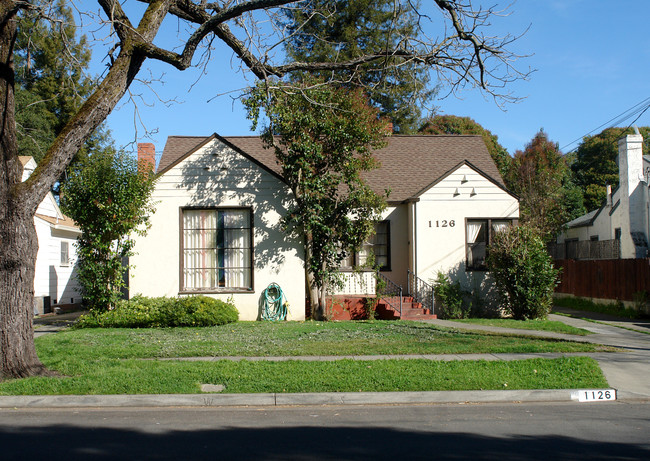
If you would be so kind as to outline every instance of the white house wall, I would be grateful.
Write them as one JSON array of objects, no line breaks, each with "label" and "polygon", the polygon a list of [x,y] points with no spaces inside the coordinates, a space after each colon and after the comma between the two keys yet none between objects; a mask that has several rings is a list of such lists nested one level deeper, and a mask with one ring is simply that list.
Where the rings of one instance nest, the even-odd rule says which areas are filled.
[{"label": "white house wall", "polygon": [[[39,245],[35,268],[35,278],[34,283],[35,297],[50,296],[52,304],[72,304],[81,302],[80,288],[75,275],[76,249],[74,245],[78,233],[54,228],[50,223],[36,217],[35,224]],[[69,264],[61,264],[61,242],[68,242]]]},{"label": "white house wall", "polygon": [[146,236],[136,237],[135,256],[129,261],[132,265],[129,292],[130,296],[137,294],[148,296],[178,296],[180,288],[180,213],[182,207],[251,207],[254,224],[253,291],[244,293],[212,293],[206,295],[224,300],[232,298],[242,320],[254,320],[258,318],[260,296],[265,288],[274,281],[280,285],[289,303],[289,320],[304,319],[305,288],[302,244],[287,238],[280,226],[280,221],[290,203],[290,190],[279,179],[242,155],[215,139],[168,170],[159,178],[153,196],[157,211],[151,216],[151,227]]},{"label": "white house wall", "polygon": [[406,287],[407,283],[408,257],[409,248],[408,229],[408,204],[388,207],[383,214],[382,219],[390,221],[390,254],[391,266],[389,271],[382,272],[392,281],[398,285]]},{"label": "white house wall", "polygon": [[436,277],[438,271],[448,274],[452,280],[458,280],[467,288],[475,288],[473,283],[482,283],[484,272],[466,272],[466,219],[479,218],[504,218],[515,219],[519,217],[519,208],[517,199],[467,165],[463,165],[422,194],[415,207],[416,236],[417,240],[415,271],[421,279],[430,282]]},{"label": "white house wall", "polygon": [[44,200],[40,204],[35,213],[56,218],[62,219],[64,217],[60,211],[52,193],[48,193]]}]

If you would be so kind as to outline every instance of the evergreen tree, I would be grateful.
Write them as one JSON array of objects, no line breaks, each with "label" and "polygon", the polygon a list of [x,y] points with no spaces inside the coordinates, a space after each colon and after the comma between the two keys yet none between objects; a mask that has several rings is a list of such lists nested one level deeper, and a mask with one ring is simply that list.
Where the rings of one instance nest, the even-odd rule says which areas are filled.
[{"label": "evergreen tree", "polygon": [[19,148],[22,155],[32,156],[38,164],[64,126],[89,95],[93,87],[93,80],[84,74],[89,64],[91,55],[85,36],[76,38],[76,28],[71,9],[61,0],[51,4],[44,1],[35,2],[45,9],[47,15],[57,22],[43,21],[38,10],[23,10],[18,22],[18,33],[15,48],[16,82],[16,119]]},{"label": "evergreen tree", "polygon": [[[303,8],[287,10],[288,27],[291,33],[286,45],[286,51],[292,60],[312,62],[336,62],[349,60],[374,53],[414,46],[407,38],[417,37],[417,15],[412,7],[404,6],[395,12],[393,0],[308,0],[302,3]],[[357,85],[363,87],[373,106],[379,108],[381,117],[389,119],[393,124],[394,131],[403,134],[415,132],[420,124],[421,107],[429,102],[435,92],[429,86],[429,75],[426,70],[407,59],[393,57],[336,71],[312,72],[310,74],[326,78],[334,78],[344,85]]]}]

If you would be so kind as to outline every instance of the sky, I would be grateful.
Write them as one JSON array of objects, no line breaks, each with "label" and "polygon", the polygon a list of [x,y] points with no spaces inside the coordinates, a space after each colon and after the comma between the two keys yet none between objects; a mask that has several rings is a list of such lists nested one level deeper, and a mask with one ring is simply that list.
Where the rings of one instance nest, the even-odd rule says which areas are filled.
[{"label": "sky", "polygon": [[[524,35],[509,47],[522,57],[514,65],[522,71],[533,70],[528,80],[511,84],[507,89],[522,101],[501,107],[478,89],[471,89],[434,101],[438,113],[470,117],[497,136],[501,144],[512,154],[526,146],[541,128],[566,153],[576,148],[583,136],[598,133],[620,118],[626,118],[614,126],[650,125],[650,110],[641,113],[650,103],[650,35],[646,32],[650,0],[517,0],[498,4],[503,7],[510,6],[508,15],[496,18],[486,33],[493,35]],[[206,70],[194,68],[182,72],[161,63],[145,64],[139,78],[161,80],[150,85],[133,84],[129,96],[137,102],[137,108],[125,98],[107,119],[107,123],[118,146],[132,152],[136,142],[153,142],[160,157],[167,137],[174,135],[210,135],[215,132],[225,136],[259,134],[252,131],[241,103],[235,97],[239,90],[253,83],[252,76],[246,78],[238,69],[238,64],[228,49],[216,49]],[[98,74],[105,66],[102,60],[108,43],[100,41],[93,50],[92,72]],[[87,20],[84,24],[84,33],[94,30]],[[173,35],[174,25],[168,26],[164,33]],[[485,6],[493,6],[499,0],[493,0]]]}]

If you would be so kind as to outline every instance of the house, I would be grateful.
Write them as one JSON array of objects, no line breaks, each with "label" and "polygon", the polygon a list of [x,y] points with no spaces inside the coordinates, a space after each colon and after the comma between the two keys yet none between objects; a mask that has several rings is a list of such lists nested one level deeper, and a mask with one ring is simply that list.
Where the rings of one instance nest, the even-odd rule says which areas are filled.
[{"label": "house", "polygon": [[618,144],[619,186],[613,192],[611,186],[607,186],[606,202],[599,208],[569,222],[566,230],[559,235],[553,252],[556,259],[626,259],[648,257],[648,239],[650,231],[650,204],[648,187],[650,176],[650,156],[643,156],[642,149],[643,138],[635,128],[635,133],[619,139]]},{"label": "house", "polygon": [[[157,169],[159,177],[153,196],[157,210],[151,217],[151,228],[146,236],[136,237],[135,255],[131,260],[130,295],[173,296],[202,293],[234,301],[243,320],[258,319],[261,293],[272,282],[279,284],[290,304],[288,319],[304,319],[306,294],[302,242],[288,237],[279,222],[293,203],[291,193],[284,181],[272,150],[265,149],[259,137],[223,137],[215,134],[208,137],[174,136],[168,138]],[[486,247],[495,231],[516,221],[519,211],[517,198],[508,192],[480,136],[451,136],[392,136],[386,147],[374,152],[382,167],[365,175],[368,184],[379,193],[390,190],[388,206],[376,228],[377,233],[358,254],[352,255],[342,269],[345,280],[343,288],[332,293],[334,297],[357,300],[375,292],[375,278],[371,272],[352,272],[352,267],[363,263],[371,249],[389,287],[401,287],[404,294],[426,291],[439,270],[471,288],[479,288],[484,281]],[[152,145],[139,145],[139,153],[150,155]]]},{"label": "house", "polygon": [[[50,191],[37,208],[34,220],[38,241],[38,250],[35,267],[34,294],[35,301],[34,314],[50,313],[57,308],[67,308],[79,306],[82,300],[81,291],[75,276],[76,249],[74,244],[81,232],[75,223],[61,212],[53,195]],[[32,157],[20,156],[19,160],[23,166],[23,182],[29,177],[36,167],[36,163]]]}]

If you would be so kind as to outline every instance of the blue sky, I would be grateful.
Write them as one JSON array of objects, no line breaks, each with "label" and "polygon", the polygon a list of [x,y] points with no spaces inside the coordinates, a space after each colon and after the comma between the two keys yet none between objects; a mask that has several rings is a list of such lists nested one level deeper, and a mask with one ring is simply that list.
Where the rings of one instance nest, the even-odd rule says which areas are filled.
[{"label": "blue sky", "polygon": [[[435,102],[439,113],[471,117],[495,134],[511,154],[524,148],[541,127],[566,152],[576,147],[575,141],[593,130],[597,133],[610,124],[612,119],[650,97],[650,35],[646,32],[650,3],[645,0],[621,0],[614,2],[603,0],[518,0],[510,9],[510,16],[495,19],[491,35],[520,34],[530,26],[527,33],[510,47],[520,55],[531,55],[519,61],[518,66],[521,70],[535,69],[528,81],[517,82],[508,88],[514,95],[524,98],[521,102],[507,105],[504,111],[478,90],[468,90]],[[156,63],[149,63],[153,76],[162,77],[162,83],[152,85],[153,90],[138,84],[132,86],[131,93],[138,102],[136,114],[132,105],[125,101],[109,116],[107,123],[118,145],[126,145],[133,142],[154,142],[159,156],[169,135],[209,135],[215,132],[224,135],[253,135],[241,104],[233,96],[251,82],[237,71],[238,66],[227,49],[217,49],[204,76],[198,68],[180,72],[169,66]],[[98,46],[93,52],[93,73],[101,72],[102,49]],[[650,109],[635,122],[638,126],[650,124]],[[148,77],[149,73],[146,65],[139,77]],[[616,126],[628,126],[635,116]],[[146,139],[144,126],[152,133]],[[178,102],[163,103],[172,99]]]}]

